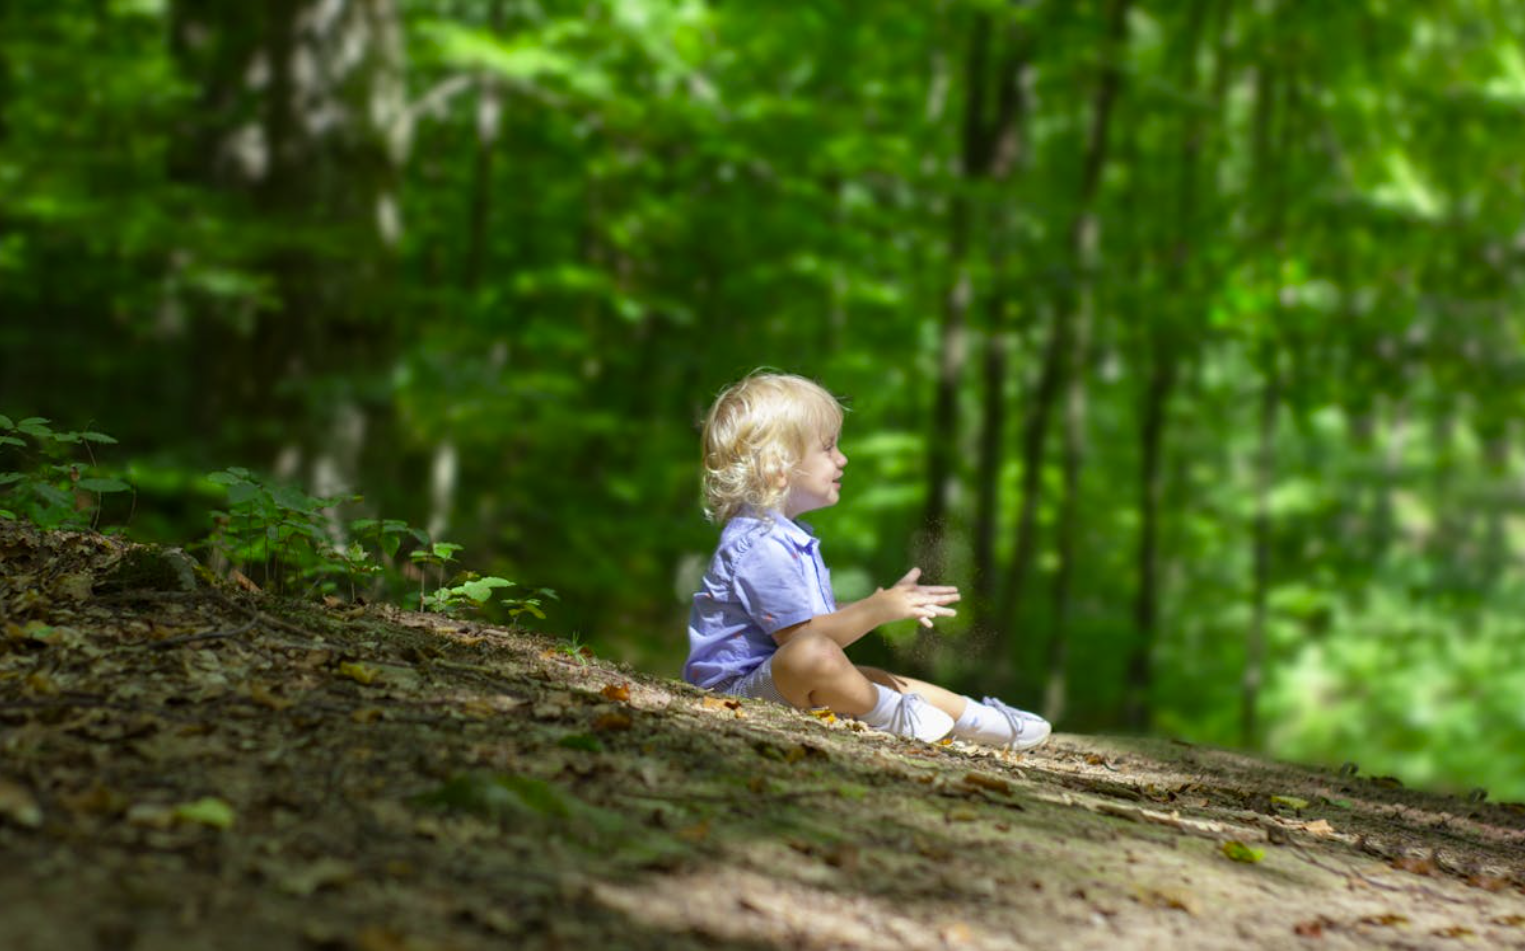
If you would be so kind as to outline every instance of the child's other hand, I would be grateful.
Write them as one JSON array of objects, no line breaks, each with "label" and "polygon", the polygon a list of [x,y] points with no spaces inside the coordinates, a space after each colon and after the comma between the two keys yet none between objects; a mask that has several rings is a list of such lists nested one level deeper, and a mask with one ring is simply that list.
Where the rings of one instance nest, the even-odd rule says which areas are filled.
[{"label": "child's other hand", "polygon": [[962,598],[955,586],[933,586],[917,584],[922,572],[919,567],[914,567],[889,589],[879,589],[875,596],[884,598],[894,620],[914,618],[924,627],[931,628],[935,617],[956,617],[956,611],[945,606],[958,601]]}]

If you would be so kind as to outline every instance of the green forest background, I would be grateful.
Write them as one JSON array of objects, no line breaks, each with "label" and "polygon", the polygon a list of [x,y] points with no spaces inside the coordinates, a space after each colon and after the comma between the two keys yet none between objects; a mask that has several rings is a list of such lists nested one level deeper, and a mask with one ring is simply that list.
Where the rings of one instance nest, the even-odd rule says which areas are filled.
[{"label": "green forest background", "polygon": [[[697,422],[718,388],[761,365],[812,375],[848,401],[844,502],[815,517],[842,599],[864,595],[917,563],[966,592],[959,618],[927,636],[905,623],[864,640],[857,656],[1047,712],[1064,730],[1148,732],[1395,775],[1410,783],[1525,799],[1525,507],[1520,424],[1525,281],[1525,6],[1503,0],[893,0],[778,3],[702,0],[0,0],[0,423],[0,509],[50,525],[86,524],[189,547],[210,565],[272,583],[270,564],[235,532],[254,504],[283,501],[308,550],[343,548],[372,527],[381,541],[352,559],[395,569],[360,586],[429,584],[406,557],[423,535],[461,545],[458,566],[558,592],[533,626],[639,668],[675,676],[684,655],[687,600],[717,536],[698,505]],[[311,571],[304,591],[350,593],[352,582]],[[526,605],[511,599],[483,609],[498,621]],[[331,513],[309,499],[363,493]]]}]

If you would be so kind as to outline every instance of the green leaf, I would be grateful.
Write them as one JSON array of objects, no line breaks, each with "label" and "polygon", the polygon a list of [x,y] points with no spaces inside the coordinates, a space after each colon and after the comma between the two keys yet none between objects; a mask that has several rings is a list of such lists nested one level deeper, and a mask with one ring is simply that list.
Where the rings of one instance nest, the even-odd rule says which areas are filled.
[{"label": "green leaf", "polygon": [[104,444],[117,444],[118,440],[108,435],[98,432],[89,431],[77,434],[82,440]]},{"label": "green leaf", "polygon": [[482,603],[491,598],[493,589],[513,586],[513,582],[497,577],[487,577],[465,583],[457,589],[478,603]]},{"label": "green leaf", "polygon": [[23,421],[17,425],[17,430],[37,438],[49,438],[53,437],[53,432],[46,424],[48,420],[40,418],[33,418]]},{"label": "green leaf", "polygon": [[260,487],[247,483],[240,482],[227,485],[229,504],[235,506],[240,505],[259,495],[261,491]]},{"label": "green leaf", "polygon": [[235,812],[229,804],[217,797],[204,797],[193,802],[182,804],[175,808],[173,814],[176,819],[219,829],[228,829],[234,824]]},{"label": "green leaf", "polygon": [[597,753],[603,752],[604,748],[601,742],[595,737],[590,734],[572,734],[561,738],[558,742],[558,746],[565,748]]},{"label": "green leaf", "polygon": [[208,474],[206,478],[211,482],[218,485],[231,486],[244,480],[230,471],[220,471]]},{"label": "green leaf", "polygon": [[1221,844],[1221,850],[1225,856],[1234,861],[1251,864],[1260,862],[1264,856],[1264,850],[1251,847],[1237,840],[1231,840]]},{"label": "green leaf", "polygon": [[368,518],[350,520],[349,527],[350,531],[359,534],[364,533],[377,526],[377,520]]},{"label": "green leaf", "polygon": [[8,416],[0,415],[0,429],[11,430],[15,429],[15,424]]},{"label": "green leaf", "polygon": [[21,473],[11,472],[0,473],[0,485],[4,485],[20,481],[26,477]]},{"label": "green leaf", "polygon": [[438,542],[433,544],[431,550],[433,555],[445,561],[453,560],[453,555],[463,549],[462,545],[445,542]]},{"label": "green leaf", "polygon": [[1310,804],[1308,801],[1297,797],[1273,795],[1270,801],[1275,805],[1280,805],[1298,811],[1308,808]]},{"label": "green leaf", "polygon": [[0,436],[0,445],[9,445],[24,446],[26,445],[25,441],[11,436]]},{"label": "green leaf", "polygon": [[280,485],[271,490],[271,496],[278,507],[288,510],[309,513],[317,511],[321,506],[320,501],[291,486]]},{"label": "green leaf", "polygon": [[100,493],[108,493],[130,491],[131,487],[127,482],[113,478],[86,478],[80,480],[77,484],[79,488],[89,491]]}]

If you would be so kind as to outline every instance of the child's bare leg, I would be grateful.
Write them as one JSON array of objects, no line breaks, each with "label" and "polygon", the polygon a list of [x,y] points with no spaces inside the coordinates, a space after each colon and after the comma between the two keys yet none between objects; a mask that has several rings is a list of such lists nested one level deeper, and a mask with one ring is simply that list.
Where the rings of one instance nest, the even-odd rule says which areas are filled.
[{"label": "child's bare leg", "polygon": [[849,716],[860,716],[874,709],[879,696],[874,686],[849,660],[839,644],[823,635],[805,632],[798,635],[779,648],[772,660],[773,681],[779,692],[789,703],[798,708],[825,706]]},{"label": "child's bare leg", "polygon": [[931,683],[887,672],[881,669],[868,667],[857,667],[858,671],[868,680],[891,688],[903,693],[916,693],[956,720],[962,716],[967,702],[965,697]]}]

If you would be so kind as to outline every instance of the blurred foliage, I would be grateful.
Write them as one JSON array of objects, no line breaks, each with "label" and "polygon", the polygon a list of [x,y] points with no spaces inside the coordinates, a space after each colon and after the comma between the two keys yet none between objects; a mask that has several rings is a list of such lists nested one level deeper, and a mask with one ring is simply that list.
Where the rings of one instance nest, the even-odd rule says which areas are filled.
[{"label": "blurred foliage", "polygon": [[[460,542],[469,576],[437,580],[471,601],[493,577],[557,589],[543,626],[655,671],[677,672],[688,596],[716,537],[697,506],[697,421],[720,386],[763,364],[816,376],[847,399],[845,501],[817,519],[842,597],[865,594],[921,557],[930,454],[945,447],[953,460],[942,579],[970,589],[982,569],[1010,591],[1030,417],[1044,406],[1045,351],[1073,313],[1091,314],[1074,356],[1069,424],[1057,402],[1035,475],[1037,553],[1014,617],[970,609],[931,639],[905,626],[864,642],[861,658],[975,687],[995,677],[1026,707],[1042,694],[1050,631],[1065,641],[1066,729],[1119,729],[1143,637],[1153,729],[1207,743],[1254,742],[1273,752],[1525,799],[1521,457],[1522,191],[1525,11],[1485,0],[1430,3],[997,2],[776,4],[646,0],[234,4],[63,0],[0,4],[0,327],[0,508],[50,524],[114,524],[145,540],[199,541],[232,563],[259,562],[241,525],[267,517],[278,544],[354,555],[342,573],[396,558],[407,527]],[[1016,101],[1005,173],[971,174],[972,142]],[[1080,427],[1074,551],[1062,550],[1065,426]],[[1143,504],[1152,381],[1164,366],[1156,511]],[[121,439],[114,447],[17,434],[35,414]],[[932,424],[938,384],[952,367],[954,427]],[[302,485],[298,495],[222,497],[243,485]],[[102,503],[86,483],[134,488],[131,507]],[[1098,127],[1108,132],[1094,192],[1084,182]],[[1144,525],[1157,525],[1156,572],[1141,569]],[[340,519],[313,503],[363,492]],[[991,566],[976,551],[981,525],[995,527]],[[1157,597],[1156,620],[1140,622],[1141,585]],[[969,306],[949,333],[962,273]],[[998,490],[986,509],[977,492],[987,471]],[[1260,727],[1245,726],[1246,683]],[[1098,119],[1107,76],[1117,97]]]}]

